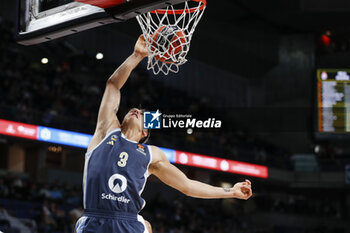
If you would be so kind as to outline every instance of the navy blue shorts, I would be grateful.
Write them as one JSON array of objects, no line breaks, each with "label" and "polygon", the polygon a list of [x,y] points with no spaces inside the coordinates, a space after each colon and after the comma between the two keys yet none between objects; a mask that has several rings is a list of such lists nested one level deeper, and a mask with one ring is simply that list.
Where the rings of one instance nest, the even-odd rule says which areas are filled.
[{"label": "navy blue shorts", "polygon": [[148,233],[144,220],[140,215],[131,213],[110,211],[106,210],[98,210],[84,209],[84,215],[76,222],[76,233]]}]

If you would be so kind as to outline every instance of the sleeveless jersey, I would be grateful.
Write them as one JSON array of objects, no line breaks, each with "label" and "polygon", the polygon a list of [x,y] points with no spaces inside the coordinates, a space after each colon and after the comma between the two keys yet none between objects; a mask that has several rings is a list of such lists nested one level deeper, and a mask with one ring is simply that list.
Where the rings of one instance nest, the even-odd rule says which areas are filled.
[{"label": "sleeveless jersey", "polygon": [[145,204],[145,200],[141,198],[141,194],[144,188],[148,175],[148,167],[152,159],[151,148],[152,147],[129,140],[122,134],[121,129],[116,129],[111,132],[101,141],[99,145],[92,150],[86,153],[85,157],[84,180],[83,188],[84,192],[84,209],[99,209],[112,211],[133,213],[138,214]]}]

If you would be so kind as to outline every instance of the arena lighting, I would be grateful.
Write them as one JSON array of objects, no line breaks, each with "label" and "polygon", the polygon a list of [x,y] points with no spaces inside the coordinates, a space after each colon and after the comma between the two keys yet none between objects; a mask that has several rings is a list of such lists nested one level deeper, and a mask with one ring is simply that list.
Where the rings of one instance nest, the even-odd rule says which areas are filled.
[{"label": "arena lighting", "polygon": [[317,144],[314,148],[314,151],[317,155],[320,151],[320,146],[318,145]]},{"label": "arena lighting", "polygon": [[328,46],[330,45],[331,41],[330,37],[326,35],[322,35],[320,39],[323,45],[327,47]]},{"label": "arena lighting", "polygon": [[100,53],[100,52],[96,54],[96,59],[99,60],[103,59],[104,57],[103,53]]},{"label": "arena lighting", "polygon": [[41,63],[43,64],[47,64],[49,62],[48,58],[45,58],[45,57],[41,59]]},{"label": "arena lighting", "polygon": [[60,146],[50,146],[49,148],[48,146],[48,151],[56,153],[58,153],[62,152],[62,147]]},{"label": "arena lighting", "polygon": [[[83,148],[87,148],[92,138],[92,135],[58,129],[47,127],[16,122],[0,119],[0,134],[46,142]],[[252,176],[262,178],[268,178],[268,168],[265,166],[248,163],[213,157],[165,148],[160,147],[170,162],[186,166],[196,167],[230,173]]]}]

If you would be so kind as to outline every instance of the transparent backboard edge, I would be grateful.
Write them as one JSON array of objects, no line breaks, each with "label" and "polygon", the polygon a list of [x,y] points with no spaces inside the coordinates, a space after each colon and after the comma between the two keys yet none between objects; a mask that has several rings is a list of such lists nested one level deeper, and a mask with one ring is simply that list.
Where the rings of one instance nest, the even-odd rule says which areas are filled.
[{"label": "transparent backboard edge", "polygon": [[[104,9],[86,4],[74,2],[66,5],[62,6],[46,11],[38,13],[31,10],[38,8],[31,7],[29,23],[26,26],[26,31],[22,31],[18,34],[24,34],[33,32],[42,29],[46,28],[48,25],[52,26],[76,19],[86,16],[92,15],[98,13],[103,13]],[[39,0],[33,0],[36,2]]]},{"label": "transparent backboard edge", "polygon": [[32,12],[34,17],[36,18],[40,18],[60,12],[65,10],[72,9],[72,8],[85,4],[78,2],[71,2],[64,5],[60,6],[40,12],[38,11],[39,7],[39,1],[41,0],[28,0],[32,2],[33,7],[31,11]]}]

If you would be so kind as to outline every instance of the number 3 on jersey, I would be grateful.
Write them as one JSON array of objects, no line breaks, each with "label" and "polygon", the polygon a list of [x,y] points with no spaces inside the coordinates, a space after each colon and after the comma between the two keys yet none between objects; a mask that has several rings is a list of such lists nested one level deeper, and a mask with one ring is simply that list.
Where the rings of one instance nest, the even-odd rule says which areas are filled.
[{"label": "number 3 on jersey", "polygon": [[122,152],[122,154],[121,152],[119,156],[120,158],[120,159],[117,164],[118,164],[119,167],[125,167],[127,163],[128,158],[128,154],[126,152]]}]

